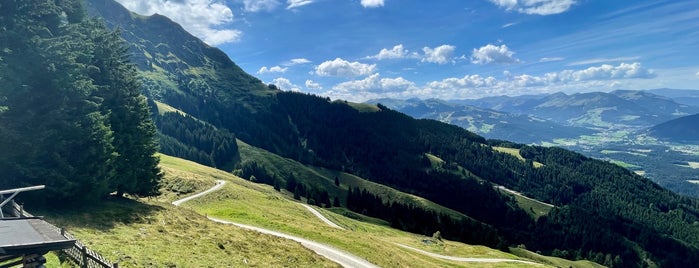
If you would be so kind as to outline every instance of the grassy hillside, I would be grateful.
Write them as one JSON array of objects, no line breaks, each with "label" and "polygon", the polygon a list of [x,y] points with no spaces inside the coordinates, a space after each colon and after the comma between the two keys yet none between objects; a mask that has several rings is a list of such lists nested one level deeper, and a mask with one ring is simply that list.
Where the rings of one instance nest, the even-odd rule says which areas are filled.
[{"label": "grassy hillside", "polygon": [[[398,202],[412,205],[424,208],[456,217],[467,217],[464,214],[440,205],[419,196],[408,194],[380,184],[372,182],[360,177],[344,172],[313,166],[305,165],[291,159],[282,157],[265,150],[247,144],[239,140],[238,143],[241,158],[247,161],[253,161],[269,172],[276,174],[295,174],[299,181],[329,192],[330,196],[337,196],[344,204],[347,195],[347,191],[350,187],[364,189],[374,194],[381,196],[385,201]],[[338,178],[339,186],[334,185],[334,178]]]},{"label": "grassy hillside", "polygon": [[[157,198],[136,200],[120,199],[73,211],[40,211],[48,221],[65,228],[91,248],[123,267],[216,267],[220,266],[297,267],[337,267],[335,263],[330,262],[294,242],[208,221],[205,215],[276,230],[304,237],[351,252],[383,267],[526,267],[531,265],[512,263],[462,263],[437,259],[396,246],[395,242],[438,254],[463,257],[521,259],[520,257],[481,246],[474,246],[448,241],[441,241],[392,229],[386,226],[367,223],[346,217],[329,210],[319,210],[327,217],[349,230],[339,230],[327,226],[287,195],[276,191],[270,186],[252,183],[222,171],[206,167],[189,161],[162,155],[161,167],[166,172],[164,194]],[[228,182],[224,188],[207,196],[187,202],[181,207],[172,206],[169,202],[186,196],[170,190],[175,189],[198,192],[213,186],[215,179],[222,179]]]}]

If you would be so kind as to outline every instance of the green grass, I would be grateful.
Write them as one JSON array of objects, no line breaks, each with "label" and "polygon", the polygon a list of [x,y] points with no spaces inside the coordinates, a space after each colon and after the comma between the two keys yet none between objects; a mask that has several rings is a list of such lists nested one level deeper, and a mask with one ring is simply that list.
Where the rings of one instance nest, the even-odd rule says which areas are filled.
[{"label": "green grass", "polygon": [[355,109],[361,113],[365,113],[376,112],[380,111],[380,110],[376,105],[372,104],[359,103],[349,102],[345,102],[346,104]]},{"label": "green grass", "polygon": [[617,160],[610,160],[609,162],[624,168],[631,169],[641,168],[642,167],[633,164],[627,163],[623,161]]},{"label": "green grass", "polygon": [[179,113],[185,114],[185,113],[171,106],[161,102],[157,101],[155,101],[156,105],[158,109],[158,113],[161,115],[162,115],[169,112],[181,112]]},{"label": "green grass", "polygon": [[[119,263],[120,267],[215,267],[246,266],[269,267],[337,267],[338,265],[319,256],[295,242],[212,222],[203,215],[189,209],[171,206],[170,202],[181,197],[174,193],[167,193],[161,197],[141,200],[125,199],[117,199],[80,209],[68,211],[38,211],[37,215],[45,215],[47,220],[61,227],[66,227],[69,232],[84,243],[110,260]],[[214,185],[214,179],[220,179],[223,173],[227,179],[232,175],[214,169],[204,168],[195,163],[167,156],[161,156],[166,183],[178,177],[185,180],[193,180],[192,184],[198,192]],[[57,267],[57,259],[49,257],[50,267]],[[258,189],[255,185],[250,189]]]},{"label": "green grass", "polygon": [[[348,173],[317,167],[305,165],[290,159],[281,157],[262,149],[251,146],[241,141],[238,141],[239,151],[242,159],[255,161],[258,165],[262,166],[270,172],[274,174],[295,174],[297,180],[306,184],[327,191],[331,198],[338,197],[343,204],[346,201],[347,191],[350,187],[357,187],[361,189],[365,189],[373,194],[381,196],[384,201],[399,202],[405,204],[409,204],[424,208],[456,217],[467,217],[464,214],[437,204],[421,197],[401,192],[397,190],[362,178]],[[337,177],[340,182],[340,186],[335,186],[334,180]]]},{"label": "green grass", "polygon": [[271,186],[256,184],[230,175],[226,185],[220,190],[198,199],[188,202],[183,205],[201,213],[218,218],[271,229],[295,235],[331,245],[365,258],[371,262],[383,267],[402,267],[406,266],[423,267],[521,267],[522,264],[513,264],[461,263],[431,258],[396,246],[394,242],[404,244],[439,254],[447,254],[455,256],[495,258],[517,258],[516,256],[481,246],[473,246],[455,242],[445,242],[441,245],[426,244],[422,242],[426,237],[400,231],[387,227],[385,223],[376,224],[364,222],[344,216],[346,211],[338,210],[320,210],[323,214],[348,230],[339,230],[326,225],[299,204],[290,199],[287,195],[273,190]]},{"label": "green grass", "polygon": [[[509,154],[517,158],[522,161],[526,161],[526,159],[525,158],[521,156],[519,149],[513,148],[502,147],[498,147],[494,146],[493,149],[494,150],[498,152],[505,153]],[[534,160],[533,165],[535,168],[539,168],[545,166],[541,163]]]},{"label": "green grass", "polygon": [[541,255],[521,248],[510,248],[510,251],[514,254],[518,256],[527,258],[558,267],[565,267],[588,268],[601,268],[605,267],[605,266],[592,262],[586,260],[572,261],[565,259],[554,257]]},{"label": "green grass", "polygon": [[[225,172],[173,157],[161,155],[161,166],[166,175],[162,185],[170,185],[161,197],[146,199],[117,199],[80,209],[68,211],[38,211],[37,215],[45,215],[47,220],[60,227],[64,227],[84,243],[110,260],[120,263],[120,267],[209,267],[232,266],[283,267],[337,267],[337,265],[317,255],[294,242],[209,221],[205,215],[280,231],[328,244],[352,253],[383,267],[526,267],[531,265],[516,263],[462,263],[429,257],[394,245],[398,243],[435,253],[449,256],[518,259],[528,259],[489,248],[448,241],[437,241],[429,237],[412,234],[389,228],[387,222],[353,213],[341,208],[319,209],[323,215],[348,230],[339,230],[326,225],[289,197],[289,193],[277,192],[270,186],[252,183]],[[170,202],[185,196],[180,192],[169,189],[182,189],[199,192],[212,186],[217,178],[228,182],[223,188],[208,195],[185,203],[184,208],[171,206]],[[336,173],[328,170],[310,169],[325,177]],[[50,257],[50,267],[58,267],[57,258]],[[347,180],[362,180],[345,175]]]},{"label": "green grass", "polygon": [[549,205],[539,201],[523,197],[524,196],[512,194],[514,197],[519,207],[521,208],[534,218],[537,219],[542,216],[548,215],[553,207]]}]

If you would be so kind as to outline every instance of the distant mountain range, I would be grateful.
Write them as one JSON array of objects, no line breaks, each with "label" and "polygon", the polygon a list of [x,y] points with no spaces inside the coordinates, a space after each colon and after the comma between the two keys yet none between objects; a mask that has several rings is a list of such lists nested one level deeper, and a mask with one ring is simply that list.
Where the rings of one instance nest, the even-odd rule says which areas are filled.
[{"label": "distant mountain range", "polygon": [[556,138],[574,138],[579,136],[594,133],[590,129],[579,127],[567,126],[548,120],[529,115],[504,112],[475,106],[462,104],[436,99],[421,100],[417,99],[400,100],[383,98],[366,102],[373,104],[381,104],[416,118],[433,119],[456,125],[489,138],[514,141],[524,143],[537,143],[552,140]]},{"label": "distant mountain range", "polygon": [[683,116],[699,113],[699,107],[680,103],[668,97],[654,94],[648,91],[624,90],[618,90],[607,93],[601,92],[581,93],[573,94],[557,93],[546,95],[531,95],[512,97],[502,96],[471,100],[463,100],[451,101],[455,103],[474,105],[479,107],[517,114],[525,114],[550,120],[564,125],[593,128],[609,128],[622,125],[626,126],[642,128],[648,127]]},{"label": "distant mountain range", "polygon": [[699,90],[685,89],[674,89],[663,88],[659,89],[646,90],[648,92],[658,95],[667,97],[672,99],[677,103],[695,106],[699,106]]},{"label": "distant mountain range", "polygon": [[696,114],[675,119],[655,126],[649,129],[649,135],[656,137],[662,140],[677,142],[681,143],[686,142],[695,143],[699,142],[699,114]]},{"label": "distant mountain range", "polygon": [[638,131],[684,116],[699,113],[699,107],[680,103],[669,97],[674,96],[679,99],[688,99],[696,91],[688,90],[654,90],[669,96],[661,96],[648,91],[626,90],[619,90],[608,93],[598,92],[571,94],[557,93],[545,95],[503,96],[489,97],[472,100],[409,99],[405,100],[391,99],[374,99],[366,103],[381,104],[416,118],[433,119],[456,125],[489,138],[508,140],[525,143],[539,143],[561,138],[574,138],[600,132],[621,130]]}]

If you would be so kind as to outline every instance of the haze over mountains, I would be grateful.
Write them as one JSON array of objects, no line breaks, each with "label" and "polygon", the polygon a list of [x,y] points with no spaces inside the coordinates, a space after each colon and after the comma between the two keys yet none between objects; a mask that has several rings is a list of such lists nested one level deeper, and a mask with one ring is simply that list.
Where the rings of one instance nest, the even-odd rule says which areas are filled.
[{"label": "haze over mountains", "polygon": [[[111,28],[119,28],[133,57],[144,92],[148,99],[159,134],[161,151],[237,174],[253,183],[269,184],[281,193],[282,185],[291,198],[322,206],[334,205],[354,214],[373,217],[391,227],[424,235],[432,235],[438,230],[444,238],[506,250],[519,245],[535,251],[571,259],[588,259],[612,267],[691,266],[699,261],[699,201],[670,191],[649,180],[613,163],[595,159],[558,147],[531,146],[502,140],[489,140],[462,128],[433,120],[413,118],[382,105],[359,104],[296,92],[282,91],[244,72],[220,51],[191,36],[168,18],[158,15],[146,17],[131,13],[111,0],[94,0],[86,3],[90,15],[103,18]],[[45,1],[44,7],[18,0],[11,3],[19,7],[42,12],[14,13],[1,17],[2,27],[20,33],[23,25],[39,25],[46,17],[54,27],[34,29],[38,33],[58,33],[66,26],[73,35],[60,36],[68,40],[92,25],[79,16],[71,16],[69,21],[61,21],[61,8],[66,2]],[[96,79],[103,78],[102,71],[91,64],[104,58],[97,53],[92,57],[80,57],[80,52],[65,46],[65,55],[72,55],[86,66],[76,64],[71,73],[49,70],[57,80],[67,74],[82,75],[89,71]],[[9,98],[0,115],[22,115],[34,122],[42,122],[43,116],[22,112],[24,98]],[[40,52],[52,51],[35,40],[53,42],[51,34],[23,36],[22,40]],[[52,167],[37,164],[18,171],[36,177]],[[654,115],[647,111],[629,118],[612,114],[609,118],[634,122]],[[561,103],[572,103],[558,93],[546,107],[566,108]],[[0,53],[9,54],[20,46],[5,38]],[[47,146],[41,155],[82,155],[74,151],[51,151],[53,147]],[[23,81],[17,81],[16,87],[0,88],[3,95],[23,90]],[[420,202],[407,202],[394,197],[397,191],[416,197]],[[32,88],[51,90],[60,98],[63,91],[48,84]],[[23,74],[23,65],[0,65],[4,69]],[[239,196],[220,195],[222,203],[232,203]],[[0,158],[3,167],[14,168],[13,159]],[[543,204],[547,208],[537,212],[525,202]],[[15,126],[2,126],[0,135],[12,134]],[[537,120],[532,117],[505,116],[506,120]],[[567,116],[587,117],[572,107]],[[606,120],[604,107],[595,107],[601,118]],[[66,116],[66,125],[81,127]],[[496,112],[484,110],[487,117],[500,116]],[[97,89],[85,87],[85,96]],[[595,121],[585,126],[602,127]],[[526,201],[512,190],[527,195]],[[64,144],[64,139],[56,139],[54,144]],[[616,99],[631,98],[624,93]]]}]

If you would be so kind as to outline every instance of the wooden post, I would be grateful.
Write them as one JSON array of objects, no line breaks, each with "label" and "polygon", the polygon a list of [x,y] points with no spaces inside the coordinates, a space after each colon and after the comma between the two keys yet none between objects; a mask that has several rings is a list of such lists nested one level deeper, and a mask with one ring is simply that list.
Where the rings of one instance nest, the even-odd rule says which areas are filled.
[{"label": "wooden post", "polygon": [[83,245],[82,249],[81,250],[82,254],[82,258],[83,264],[82,262],[81,268],[87,268],[88,266],[88,262],[87,247]]},{"label": "wooden post", "polygon": [[113,268],[118,268],[119,267],[118,263],[113,263],[112,267],[113,265]]}]

